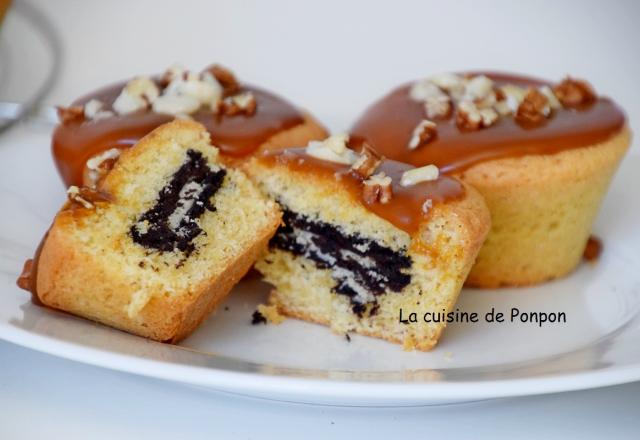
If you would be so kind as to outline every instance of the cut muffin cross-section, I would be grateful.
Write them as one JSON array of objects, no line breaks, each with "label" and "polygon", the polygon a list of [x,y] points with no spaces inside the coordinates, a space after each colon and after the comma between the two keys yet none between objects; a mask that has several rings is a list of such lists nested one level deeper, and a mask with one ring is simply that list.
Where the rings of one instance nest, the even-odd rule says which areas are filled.
[{"label": "cut muffin cross-section", "polygon": [[255,266],[274,287],[269,300],[282,314],[330,326],[337,333],[356,332],[403,344],[408,349],[430,350],[437,342],[446,323],[421,321],[408,324],[400,322],[400,310],[422,316],[426,313],[447,313],[452,309],[468,272],[489,229],[490,219],[484,201],[475,190],[450,177],[439,176],[436,167],[415,168],[396,162],[384,160],[364,145],[360,156],[347,148],[348,139],[343,136],[333,136],[322,142],[311,142],[308,147],[262,154],[247,166],[247,171],[263,190],[279,203],[283,211],[283,224],[271,241],[268,251]]},{"label": "cut muffin cross-section", "polygon": [[248,270],[280,224],[281,214],[276,204],[264,197],[242,172],[222,166],[218,160],[218,150],[210,144],[207,130],[196,122],[176,121],[160,127],[145,137],[135,146],[123,152],[113,169],[96,189],[70,187],[68,202],[57,215],[32,268],[31,282],[38,300],[46,305],[160,341],[176,342],[190,334]]}]

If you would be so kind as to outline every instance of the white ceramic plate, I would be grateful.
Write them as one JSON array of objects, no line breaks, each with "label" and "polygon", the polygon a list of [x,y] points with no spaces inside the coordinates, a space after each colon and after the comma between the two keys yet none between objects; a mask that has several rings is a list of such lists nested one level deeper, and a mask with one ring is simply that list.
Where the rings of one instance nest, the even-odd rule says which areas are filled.
[{"label": "white ceramic plate", "polygon": [[48,153],[49,132],[34,133],[21,126],[0,138],[0,300],[0,338],[52,354],[95,365],[240,394],[280,400],[328,404],[361,405],[423,405],[562,391],[616,384],[640,379],[640,324],[635,317],[640,306],[640,209],[635,192],[640,185],[640,157],[628,156],[608,196],[596,231],[605,241],[605,251],[597,264],[584,264],[568,278],[534,288],[482,291],[464,290],[458,308],[483,314],[494,306],[498,311],[508,311],[513,307],[532,312],[565,312],[567,323],[541,326],[519,323],[450,324],[439,346],[431,352],[403,352],[400,346],[352,334],[350,342],[321,326],[290,320],[278,326],[252,326],[249,321],[257,303],[263,300],[269,288],[254,279],[240,284],[226,304],[180,347],[152,342],[61,313],[33,306],[27,293],[18,289],[14,283],[25,259],[29,258],[65,195]]}]

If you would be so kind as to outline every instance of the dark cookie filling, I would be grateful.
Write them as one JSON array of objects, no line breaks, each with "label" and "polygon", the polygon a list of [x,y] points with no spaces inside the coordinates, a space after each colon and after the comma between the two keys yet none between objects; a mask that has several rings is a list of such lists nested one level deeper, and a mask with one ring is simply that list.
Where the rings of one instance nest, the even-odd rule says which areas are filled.
[{"label": "dark cookie filling", "polygon": [[138,220],[130,229],[131,238],[137,243],[145,247],[155,249],[161,252],[179,250],[188,255],[196,248],[192,242],[202,231],[196,221],[206,210],[215,211],[210,199],[222,185],[226,172],[223,168],[214,170],[209,167],[206,160],[200,152],[193,150],[188,150],[186,160],[159,193],[156,203],[151,209],[141,215]]},{"label": "dark cookie filling", "polygon": [[369,304],[369,314],[374,314],[377,309],[376,296],[388,291],[399,292],[410,283],[411,276],[405,272],[412,264],[411,258],[404,253],[398,252],[358,235],[347,235],[331,224],[312,220],[307,217],[283,208],[284,213],[283,218],[285,225],[280,227],[277,233],[271,241],[269,245],[291,252],[296,255],[303,256],[315,263],[316,267],[323,269],[331,269],[331,276],[337,282],[333,289],[336,293],[349,296],[354,313],[362,316],[367,310]]}]

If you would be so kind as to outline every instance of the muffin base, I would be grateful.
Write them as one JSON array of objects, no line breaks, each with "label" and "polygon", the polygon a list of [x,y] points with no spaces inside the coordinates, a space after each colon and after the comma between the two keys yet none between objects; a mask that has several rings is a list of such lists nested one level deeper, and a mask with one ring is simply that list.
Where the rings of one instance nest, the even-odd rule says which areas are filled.
[{"label": "muffin base", "polygon": [[535,155],[482,162],[459,174],[459,178],[474,187],[483,195],[491,213],[492,221],[491,229],[466,282],[467,286],[487,288],[532,285],[564,276],[573,271],[581,260],[594,221],[612,178],[630,143],[631,135],[629,128],[625,127],[616,135],[607,141],[582,148],[568,150],[552,155]]}]

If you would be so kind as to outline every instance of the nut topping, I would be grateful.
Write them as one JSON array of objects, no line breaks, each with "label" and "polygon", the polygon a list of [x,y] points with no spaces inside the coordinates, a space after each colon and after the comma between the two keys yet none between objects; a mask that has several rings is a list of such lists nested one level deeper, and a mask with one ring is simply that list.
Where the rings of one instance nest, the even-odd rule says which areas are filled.
[{"label": "nut topping", "polygon": [[159,90],[155,83],[148,77],[137,77],[127,83],[113,104],[113,108],[118,114],[122,115],[132,113],[141,110],[149,108],[159,95]]},{"label": "nut topping", "polygon": [[437,125],[433,122],[424,118],[413,130],[412,135],[408,144],[409,149],[413,150],[432,141],[437,135]]},{"label": "nut topping", "polygon": [[384,174],[383,171],[372,176],[363,182],[363,198],[367,204],[372,204],[378,202],[385,204],[391,200],[393,194],[392,191],[392,179]]},{"label": "nut topping", "polygon": [[103,109],[104,105],[100,100],[92,99],[84,105],[84,115],[86,119],[97,120],[106,118],[114,116],[113,112]]},{"label": "nut topping", "polygon": [[83,122],[85,118],[84,108],[81,106],[76,106],[66,107],[58,106],[56,108],[58,117],[60,121],[63,125],[74,122]]},{"label": "nut topping", "polygon": [[105,177],[115,164],[121,153],[121,150],[117,148],[113,148],[95,155],[89,159],[86,163],[85,182],[88,187],[95,188],[100,180]]},{"label": "nut topping", "polygon": [[465,101],[459,103],[456,113],[456,123],[458,128],[466,130],[477,130],[483,127],[483,118],[479,110],[473,102]]},{"label": "nut topping", "polygon": [[520,104],[515,114],[515,118],[517,122],[525,124],[537,124],[543,121],[549,116],[551,111],[547,97],[536,88],[530,87],[527,92],[523,100]]},{"label": "nut topping", "polygon": [[439,176],[439,169],[434,165],[427,165],[422,167],[409,170],[404,172],[401,178],[400,184],[403,186],[411,186],[421,182],[437,180]]},{"label": "nut topping", "polygon": [[233,73],[228,69],[220,65],[216,64],[206,70],[218,81],[223,88],[226,95],[234,94],[239,91],[239,84]]},{"label": "nut topping", "polygon": [[590,104],[594,102],[596,98],[595,92],[591,85],[584,81],[568,77],[555,86],[553,90],[559,101],[566,107],[577,107]]},{"label": "nut topping", "polygon": [[234,116],[239,114],[243,114],[250,116],[254,114],[257,107],[257,103],[254,96],[251,92],[245,92],[225,98],[222,102],[221,109],[222,113],[228,116]]},{"label": "nut topping", "polygon": [[374,150],[369,145],[364,143],[359,158],[355,161],[351,167],[352,171],[363,179],[369,178],[375,171],[381,163],[384,158]]},{"label": "nut topping", "polygon": [[351,165],[355,163],[358,159],[358,154],[346,147],[349,137],[345,134],[339,134],[337,135],[333,135],[322,141],[310,141],[306,148],[306,153],[311,156],[319,159],[342,164]]},{"label": "nut topping", "polygon": [[486,99],[493,91],[493,81],[484,75],[479,75],[473,77],[469,79],[465,86],[464,96],[464,100],[474,101]]},{"label": "nut topping", "polygon": [[447,118],[451,115],[452,111],[452,106],[450,98],[445,95],[444,96],[432,97],[425,100],[425,110],[428,118],[433,119],[443,119]]},{"label": "nut topping", "polygon": [[556,110],[562,107],[561,103],[560,102],[550,87],[545,85],[546,86],[540,86],[538,90],[548,99],[548,103],[551,109]]},{"label": "nut topping", "polygon": [[200,106],[200,103],[198,99],[192,96],[175,94],[164,94],[157,98],[153,103],[153,111],[157,113],[161,113],[173,115],[183,115],[192,113],[198,110]]},{"label": "nut topping", "polygon": [[85,187],[70,186],[67,191],[67,195],[69,202],[77,204],[87,209],[94,209],[96,202],[104,201],[108,200],[104,195],[93,189]]}]

